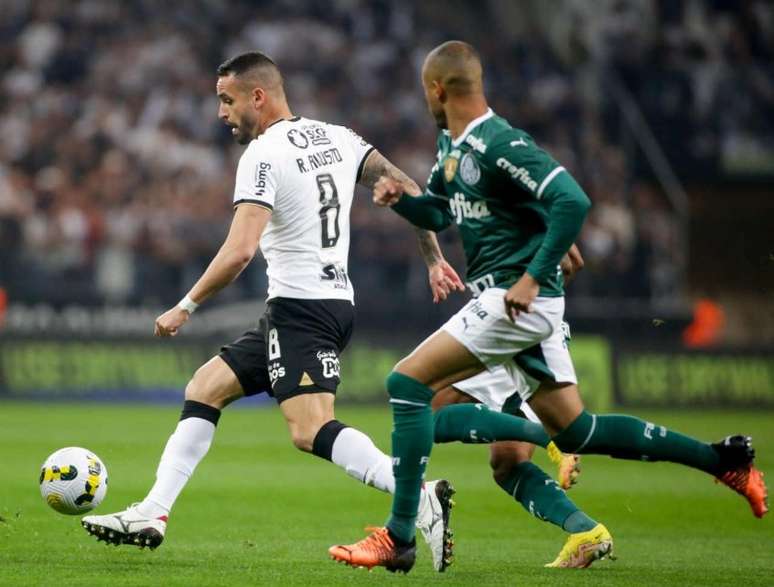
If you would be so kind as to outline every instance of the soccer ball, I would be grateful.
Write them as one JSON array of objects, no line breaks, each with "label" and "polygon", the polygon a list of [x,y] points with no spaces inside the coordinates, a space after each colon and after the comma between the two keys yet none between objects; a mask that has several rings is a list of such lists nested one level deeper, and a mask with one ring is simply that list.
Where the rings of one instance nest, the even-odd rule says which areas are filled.
[{"label": "soccer ball", "polygon": [[41,493],[47,504],[59,513],[74,515],[89,511],[98,506],[104,498],[107,490],[108,472],[101,460],[92,452],[80,447],[67,447],[56,451],[47,458],[42,467],[39,481]]}]

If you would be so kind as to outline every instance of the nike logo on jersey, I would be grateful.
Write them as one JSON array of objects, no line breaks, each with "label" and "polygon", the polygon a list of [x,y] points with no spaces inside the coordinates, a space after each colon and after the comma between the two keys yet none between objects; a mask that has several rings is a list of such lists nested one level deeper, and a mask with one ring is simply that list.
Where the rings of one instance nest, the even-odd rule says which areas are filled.
[{"label": "nike logo on jersey", "polygon": [[513,141],[509,142],[511,147],[522,146],[529,146],[523,138],[520,138],[520,139]]}]

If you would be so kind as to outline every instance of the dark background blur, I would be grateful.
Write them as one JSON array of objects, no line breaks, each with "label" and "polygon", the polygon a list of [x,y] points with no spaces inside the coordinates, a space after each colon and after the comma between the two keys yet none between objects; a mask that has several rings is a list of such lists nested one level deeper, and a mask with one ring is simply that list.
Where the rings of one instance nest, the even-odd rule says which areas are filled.
[{"label": "dark background blur", "polygon": [[[423,102],[418,70],[427,51],[444,40],[461,37],[482,52],[488,98],[496,112],[530,133],[575,175],[595,203],[579,242],[588,265],[568,292],[568,313],[577,330],[699,347],[771,345],[774,341],[774,17],[773,2],[720,0],[478,1],[331,0],[309,1],[0,0],[0,303],[7,332],[51,329],[50,322],[40,318],[76,308],[80,315],[122,307],[124,321],[132,320],[131,308],[159,310],[176,302],[189,288],[220,246],[230,220],[234,171],[241,149],[216,117],[215,67],[237,52],[259,49],[274,57],[285,74],[290,105],[296,114],[351,126],[422,184],[433,160],[435,129]],[[462,298],[444,308],[431,308],[425,270],[409,227],[395,215],[374,208],[365,192],[354,207],[350,266],[358,303],[359,328],[376,333],[428,331],[461,304]],[[260,258],[208,307],[264,298],[266,283]],[[449,259],[464,268],[454,230],[443,236]]]}]

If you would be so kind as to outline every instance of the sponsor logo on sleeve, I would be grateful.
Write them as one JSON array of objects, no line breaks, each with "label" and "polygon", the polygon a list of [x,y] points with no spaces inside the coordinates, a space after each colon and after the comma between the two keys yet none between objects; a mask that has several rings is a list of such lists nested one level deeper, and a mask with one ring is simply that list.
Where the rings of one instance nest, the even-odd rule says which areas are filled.
[{"label": "sponsor logo on sleeve", "polygon": [[254,179],[255,183],[255,195],[258,197],[264,196],[267,185],[268,174],[271,169],[271,164],[266,162],[258,162],[255,169],[255,175]]},{"label": "sponsor logo on sleeve", "polygon": [[519,182],[526,188],[533,192],[537,191],[538,183],[531,176],[529,170],[524,167],[520,167],[515,165],[501,156],[496,162],[497,167],[501,168],[511,175],[512,179]]}]

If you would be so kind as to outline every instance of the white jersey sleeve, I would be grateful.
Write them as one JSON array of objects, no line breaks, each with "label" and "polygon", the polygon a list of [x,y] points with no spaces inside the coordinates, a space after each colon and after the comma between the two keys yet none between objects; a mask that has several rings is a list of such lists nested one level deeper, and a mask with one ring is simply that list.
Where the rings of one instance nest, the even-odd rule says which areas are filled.
[{"label": "white jersey sleeve", "polygon": [[366,141],[358,134],[350,128],[345,127],[347,132],[345,134],[348,143],[348,147],[351,151],[355,160],[360,162],[359,163],[356,176],[356,181],[359,181],[362,174],[363,168],[366,160],[374,148],[371,144]]},{"label": "white jersey sleeve", "polygon": [[252,141],[239,160],[237,169],[233,202],[235,206],[242,203],[249,203],[262,206],[270,210],[274,208],[279,178],[280,167],[273,161],[271,155],[266,149],[262,149],[259,141]]}]

